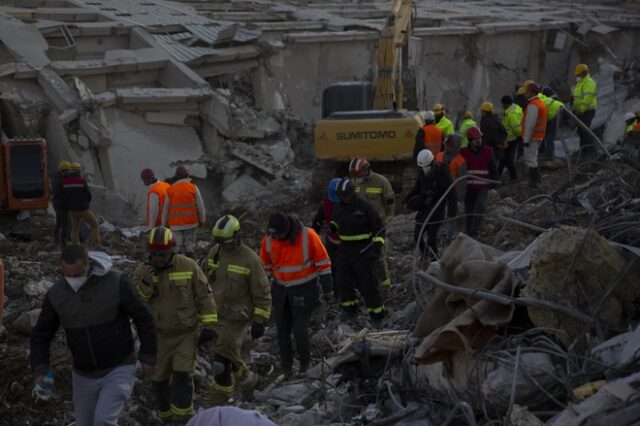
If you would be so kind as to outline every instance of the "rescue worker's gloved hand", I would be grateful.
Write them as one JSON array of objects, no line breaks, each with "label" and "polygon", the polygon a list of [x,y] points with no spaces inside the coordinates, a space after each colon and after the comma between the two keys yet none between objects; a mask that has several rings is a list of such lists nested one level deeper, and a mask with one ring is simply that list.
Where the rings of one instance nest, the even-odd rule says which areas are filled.
[{"label": "rescue worker's gloved hand", "polygon": [[217,334],[214,330],[205,328],[201,331],[197,342],[198,346],[203,346],[207,344],[212,341],[217,339]]},{"label": "rescue worker's gloved hand", "polygon": [[265,331],[265,325],[261,323],[255,322],[253,322],[251,327],[251,331],[250,332],[252,340],[255,340],[263,336]]},{"label": "rescue worker's gloved hand", "polygon": [[321,274],[319,277],[319,282],[321,286],[322,290],[322,293],[325,294],[329,292],[333,292],[334,287],[332,275],[329,273],[325,274]]}]

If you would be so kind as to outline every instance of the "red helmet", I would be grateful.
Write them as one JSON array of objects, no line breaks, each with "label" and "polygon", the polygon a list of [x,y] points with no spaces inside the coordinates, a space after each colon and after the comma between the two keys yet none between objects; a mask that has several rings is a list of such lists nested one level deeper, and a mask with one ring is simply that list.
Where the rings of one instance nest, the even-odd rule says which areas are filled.
[{"label": "red helmet", "polygon": [[364,177],[365,179],[369,177],[370,171],[370,164],[365,158],[361,157],[356,157],[351,160],[349,167],[349,173],[351,177],[356,177],[360,178]]},{"label": "red helmet", "polygon": [[177,167],[175,172],[175,176],[179,178],[185,178],[189,176],[189,170],[187,167],[183,166],[178,166],[180,167]]},{"label": "red helmet", "polygon": [[531,82],[527,85],[526,90],[531,92],[535,94],[538,94],[540,91],[541,93],[541,88],[538,84],[534,82]]},{"label": "red helmet", "polygon": [[140,174],[141,179],[144,180],[151,180],[155,179],[154,171],[149,168],[145,168],[147,169],[142,170]]},{"label": "red helmet", "polygon": [[175,245],[175,240],[173,234],[170,229],[163,226],[158,226],[160,227],[155,227],[150,231],[148,241],[148,248],[149,252],[154,253],[158,253],[163,254],[171,250]]},{"label": "red helmet", "polygon": [[478,139],[482,137],[483,135],[480,129],[476,126],[471,126],[473,127],[468,128],[466,134],[466,135],[469,140],[474,139]]}]

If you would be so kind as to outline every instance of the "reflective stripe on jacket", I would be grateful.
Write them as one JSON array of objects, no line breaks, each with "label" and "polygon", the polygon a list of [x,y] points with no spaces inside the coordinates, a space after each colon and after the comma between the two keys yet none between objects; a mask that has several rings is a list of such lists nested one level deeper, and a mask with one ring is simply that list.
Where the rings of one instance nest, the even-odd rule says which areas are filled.
[{"label": "reflective stripe on jacket", "polygon": [[395,211],[395,202],[393,189],[389,181],[383,176],[377,173],[371,172],[368,181],[356,184],[356,193],[358,193],[360,197],[366,199],[376,210],[383,220],[384,222],[388,222],[394,215]]},{"label": "reflective stripe on jacket", "polygon": [[305,283],[323,274],[331,274],[331,262],[327,252],[318,235],[313,229],[303,226],[297,236],[295,243],[291,244],[288,239],[284,240],[273,239],[269,234],[264,236],[261,243],[260,257],[264,265],[264,269],[267,274],[271,273],[279,283],[285,286],[293,286]]},{"label": "reflective stripe on jacket", "polygon": [[146,223],[148,228],[159,226],[162,224],[162,215],[167,191],[170,186],[168,183],[161,181],[157,181],[148,187],[147,194]]},{"label": "reflective stripe on jacket", "polygon": [[530,100],[528,105],[524,112],[523,117],[521,130],[521,134],[525,140],[525,143],[527,143],[525,136],[525,128],[527,119],[527,115],[530,109],[530,105],[534,104],[537,108],[537,115],[534,127],[533,128],[531,136],[531,140],[543,140],[546,132],[547,122],[547,112],[546,107],[544,103],[540,98],[537,97]]},{"label": "reflective stripe on jacket", "polygon": [[[483,146],[478,153],[476,153],[470,149],[466,148],[460,150],[460,153],[464,158],[467,164],[467,174],[470,175],[482,177],[488,179],[490,178],[489,165],[493,155],[493,150],[489,147],[485,147]],[[490,183],[475,179],[469,178],[468,183],[468,189],[481,189],[489,187]]]},{"label": "reflective stripe on jacket", "polygon": [[573,110],[579,113],[583,113],[595,109],[597,105],[597,83],[588,75],[576,83],[573,93]]},{"label": "reflective stripe on jacket", "polygon": [[167,224],[169,227],[187,225],[198,225],[198,214],[196,196],[196,186],[192,183],[186,180],[182,180],[175,183],[167,189],[167,197],[165,201],[168,205]]},{"label": "reflective stripe on jacket", "polygon": [[437,125],[433,124],[427,124],[422,127],[423,133],[424,131],[423,145],[425,149],[429,149],[433,154],[434,156],[442,150],[443,135],[443,131]]}]

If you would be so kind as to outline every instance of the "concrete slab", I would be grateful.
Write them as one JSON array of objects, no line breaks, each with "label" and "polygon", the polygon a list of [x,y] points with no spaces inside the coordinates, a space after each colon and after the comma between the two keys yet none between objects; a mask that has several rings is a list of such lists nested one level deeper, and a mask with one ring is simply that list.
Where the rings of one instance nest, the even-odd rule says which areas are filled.
[{"label": "concrete slab", "polygon": [[222,194],[224,199],[228,202],[236,204],[253,200],[264,197],[270,196],[273,194],[266,187],[253,178],[248,175],[243,175],[238,179],[226,188],[224,190]]}]

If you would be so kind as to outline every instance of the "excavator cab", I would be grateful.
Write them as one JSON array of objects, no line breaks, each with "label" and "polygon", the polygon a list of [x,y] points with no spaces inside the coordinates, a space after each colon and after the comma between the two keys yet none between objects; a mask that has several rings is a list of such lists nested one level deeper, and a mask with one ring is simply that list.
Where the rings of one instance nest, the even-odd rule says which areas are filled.
[{"label": "excavator cab", "polygon": [[0,143],[0,209],[4,211],[13,211],[27,209],[47,209],[49,195],[47,171],[47,149],[45,140],[40,138],[33,139],[3,139]]}]

